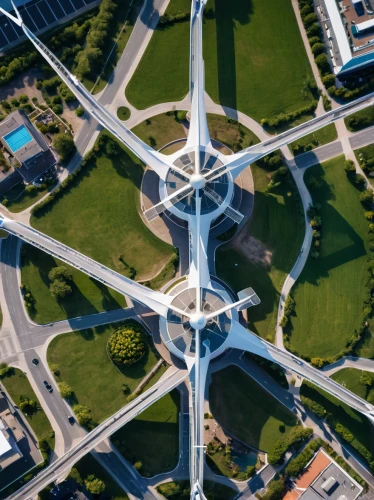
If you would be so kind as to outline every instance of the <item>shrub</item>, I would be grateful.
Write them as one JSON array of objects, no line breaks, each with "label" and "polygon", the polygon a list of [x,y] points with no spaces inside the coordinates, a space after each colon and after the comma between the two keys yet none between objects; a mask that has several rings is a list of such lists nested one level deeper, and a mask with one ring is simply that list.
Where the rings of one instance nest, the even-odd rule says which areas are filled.
[{"label": "shrub", "polygon": [[360,193],[360,202],[365,206],[369,208],[372,206],[373,200],[373,191],[369,189],[366,189]]},{"label": "shrub", "polygon": [[320,36],[321,32],[321,29],[318,23],[314,23],[308,28],[307,33],[307,37],[310,38],[316,36]]},{"label": "shrub", "polygon": [[311,399],[304,396],[301,396],[301,400],[303,405],[310,409],[313,412],[320,418],[324,419],[327,415],[327,413],[324,407],[318,403],[317,403]]},{"label": "shrub", "polygon": [[108,352],[112,360],[117,364],[130,365],[136,362],[145,354],[147,347],[146,335],[139,325],[138,329],[135,325],[133,326],[124,326],[113,332],[108,341]]},{"label": "shrub", "polygon": [[322,73],[324,73],[330,70],[329,60],[328,59],[327,55],[322,53],[323,54],[320,54],[315,57],[315,61],[317,66]]},{"label": "shrub", "polygon": [[80,117],[84,115],[84,109],[82,107],[78,107],[75,111],[76,116]]},{"label": "shrub", "polygon": [[335,85],[335,75],[331,73],[327,74],[322,78],[322,81],[326,88],[328,88]]},{"label": "shrub", "polygon": [[291,295],[289,294],[286,299],[284,309],[284,314],[287,316],[291,315],[295,307],[295,302]]},{"label": "shrub", "polygon": [[285,328],[287,326],[288,322],[289,321],[287,316],[284,315],[281,319],[279,323],[279,325],[283,328]]},{"label": "shrub", "polygon": [[296,444],[300,444],[310,437],[313,433],[313,430],[310,428],[303,428],[299,426],[292,429],[288,435],[289,436],[279,438],[276,442],[272,451],[268,455],[268,462],[273,465],[279,463],[283,460],[283,456],[290,447]]},{"label": "shrub", "polygon": [[91,411],[88,407],[84,405],[76,404],[72,408],[78,420],[79,424],[83,426],[87,426],[91,423],[92,419],[91,415]]},{"label": "shrub", "polygon": [[67,399],[71,397],[73,394],[73,390],[70,386],[70,385],[65,382],[59,382],[58,385],[59,390],[62,397]]},{"label": "shrub", "polygon": [[315,57],[319,55],[320,54],[324,53],[324,45],[321,43],[315,43],[311,48],[312,52]]},{"label": "shrub", "polygon": [[320,37],[318,36],[314,36],[308,39],[309,44],[311,47],[315,44],[317,43],[321,43],[322,41]]},{"label": "shrub", "polygon": [[304,17],[303,22],[305,28],[307,29],[312,25],[318,21],[318,18],[316,14],[312,12]]},{"label": "shrub", "polygon": [[356,173],[356,168],[354,162],[351,160],[346,160],[344,163],[344,168],[347,175],[351,175]]},{"label": "shrub", "polygon": [[24,104],[28,102],[29,101],[29,97],[27,95],[23,94],[21,94],[18,98],[19,102],[22,104]]},{"label": "shrub", "polygon": [[0,363],[0,379],[1,379],[10,374],[13,369],[5,363],[3,362],[4,363]]},{"label": "shrub", "polygon": [[75,144],[73,138],[70,134],[63,133],[59,133],[54,136],[53,141],[53,145],[56,150],[57,154],[59,155],[62,160],[67,160],[72,154],[75,150]]},{"label": "shrub", "polygon": [[95,495],[99,495],[104,492],[105,488],[105,483],[101,480],[97,478],[93,475],[89,475],[84,482],[85,482],[86,489],[92,494]]},{"label": "shrub", "polygon": [[187,116],[187,111],[181,111],[183,110],[176,112],[176,117],[179,122],[185,121]]}]

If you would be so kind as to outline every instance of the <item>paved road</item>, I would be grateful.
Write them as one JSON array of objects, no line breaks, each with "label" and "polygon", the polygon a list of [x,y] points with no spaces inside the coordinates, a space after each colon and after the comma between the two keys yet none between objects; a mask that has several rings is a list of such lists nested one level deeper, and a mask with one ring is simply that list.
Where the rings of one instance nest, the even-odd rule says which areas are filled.
[{"label": "paved road", "polygon": [[338,140],[315,149],[314,150],[295,157],[294,161],[296,165],[299,169],[305,169],[309,167],[343,154],[343,147],[340,140]]},{"label": "paved road", "polygon": [[356,133],[349,138],[350,145],[353,150],[360,148],[373,143],[374,141],[374,127],[370,127],[368,128]]},{"label": "paved road", "polygon": [[67,471],[81,458],[97,446],[111,435],[117,430],[130,421],[156,401],[176,387],[189,376],[187,370],[181,370],[174,367],[170,367],[161,379],[149,389],[135,399],[99,425],[82,439],[79,443],[74,446],[64,455],[60,458],[56,459],[54,463],[42,471],[32,480],[15,493],[9,497],[9,499],[32,498],[42,489],[63,473]]}]

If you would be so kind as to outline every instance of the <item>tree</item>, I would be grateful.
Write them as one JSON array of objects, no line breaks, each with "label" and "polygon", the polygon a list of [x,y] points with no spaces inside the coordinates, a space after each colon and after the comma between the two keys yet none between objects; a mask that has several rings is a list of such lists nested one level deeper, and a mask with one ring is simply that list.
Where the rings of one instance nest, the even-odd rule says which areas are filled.
[{"label": "tree", "polygon": [[19,404],[19,407],[21,410],[23,412],[30,415],[36,411],[38,407],[38,403],[35,401],[30,399],[26,396],[21,396],[20,398],[21,400]]},{"label": "tree", "polygon": [[65,281],[58,279],[56,279],[51,283],[50,288],[51,295],[58,299],[62,299],[71,294],[72,293],[72,289],[70,285],[68,285]]},{"label": "tree", "polygon": [[24,104],[28,102],[29,101],[29,97],[27,95],[23,94],[21,94],[18,98],[20,103]]},{"label": "tree", "polygon": [[322,81],[326,88],[328,88],[332,86],[335,86],[335,75],[330,73],[331,74],[326,74],[322,79]]},{"label": "tree", "polygon": [[374,231],[374,224],[372,223],[370,223],[368,227],[368,231],[369,233],[373,233]]},{"label": "tree", "polygon": [[316,64],[320,70],[320,71],[324,73],[325,72],[330,71],[330,66],[329,61],[327,55],[323,53],[324,54],[319,54],[315,59]]},{"label": "tree", "polygon": [[114,156],[118,155],[121,151],[121,149],[117,142],[109,138],[105,146],[105,151],[108,156]]},{"label": "tree", "polygon": [[78,107],[75,111],[76,116],[80,117],[84,115],[84,109],[82,107]]},{"label": "tree", "polygon": [[72,280],[72,275],[70,271],[68,270],[66,266],[62,265],[52,268],[48,275],[50,281],[55,281],[53,280],[59,279]]},{"label": "tree", "polygon": [[291,315],[292,311],[293,312],[295,305],[295,301],[291,295],[289,294],[286,299],[284,309],[284,314],[287,316]]},{"label": "tree", "polygon": [[4,378],[6,376],[11,372],[12,368],[5,363],[1,363],[0,366],[0,378]]},{"label": "tree", "polygon": [[308,39],[308,41],[310,46],[312,47],[315,43],[319,43],[321,42],[321,38],[318,36],[314,36]]},{"label": "tree", "polygon": [[325,359],[316,357],[311,359],[311,364],[317,368],[322,368],[324,365],[324,360]]},{"label": "tree", "polygon": [[371,221],[374,220],[374,212],[372,211],[368,211],[364,213],[364,215],[366,219]]},{"label": "tree", "polygon": [[73,390],[70,386],[70,385],[65,382],[59,382],[58,385],[59,390],[62,397],[66,399],[68,399],[72,396],[74,391]]},{"label": "tree", "polygon": [[314,23],[308,28],[307,33],[308,38],[310,38],[316,36],[320,36],[321,32],[321,29],[318,23]]},{"label": "tree", "polygon": [[76,481],[79,485],[83,485],[83,480],[79,472],[76,468],[73,467],[70,471],[69,476],[71,478]]},{"label": "tree", "polygon": [[282,328],[285,328],[287,326],[288,322],[288,317],[284,315],[281,320],[279,324]]},{"label": "tree", "polygon": [[314,56],[318,56],[320,54],[324,53],[324,45],[321,43],[315,43],[311,48],[312,52]]},{"label": "tree", "polygon": [[131,391],[131,390],[128,384],[124,383],[123,385],[122,383],[122,390],[124,394],[125,395],[129,395]]},{"label": "tree", "polygon": [[85,480],[85,484],[86,488],[90,493],[94,495],[98,495],[104,492],[105,488],[105,484],[102,480],[97,478],[93,475],[89,475]]},{"label": "tree", "polygon": [[187,112],[188,111],[183,111],[181,110],[177,112],[176,116],[177,120],[181,122],[186,120]]},{"label": "tree", "polygon": [[116,363],[126,365],[130,365],[136,362],[145,354],[147,347],[147,343],[145,334],[142,330],[135,327],[124,326],[113,332],[108,341],[108,352],[112,360]]},{"label": "tree", "polygon": [[75,144],[73,138],[70,134],[66,133],[59,133],[54,136],[53,141],[53,145],[57,153],[62,160],[66,160],[71,156],[75,149]]},{"label": "tree", "polygon": [[355,174],[356,170],[354,162],[352,160],[348,160],[344,162],[344,168],[347,175],[351,175]]},{"label": "tree", "polygon": [[372,206],[373,202],[373,191],[369,189],[366,189],[360,193],[360,202],[365,206],[369,208]]},{"label": "tree", "polygon": [[88,407],[84,405],[76,404],[72,408],[77,418],[80,425],[84,426],[88,426],[91,422],[92,420],[91,411]]},{"label": "tree", "polygon": [[49,363],[49,367],[51,371],[55,376],[59,376],[60,374],[60,372],[58,364],[54,363]]},{"label": "tree", "polygon": [[366,372],[362,372],[362,375],[361,375],[359,380],[361,384],[368,388],[372,386],[373,382],[373,381],[370,375]]},{"label": "tree", "polygon": [[316,14],[315,13],[311,13],[307,15],[306,15],[303,20],[304,27],[307,29],[312,25],[318,21],[318,18]]},{"label": "tree", "polygon": [[140,470],[142,469],[143,465],[141,461],[136,461],[134,464],[134,468],[139,471]]}]

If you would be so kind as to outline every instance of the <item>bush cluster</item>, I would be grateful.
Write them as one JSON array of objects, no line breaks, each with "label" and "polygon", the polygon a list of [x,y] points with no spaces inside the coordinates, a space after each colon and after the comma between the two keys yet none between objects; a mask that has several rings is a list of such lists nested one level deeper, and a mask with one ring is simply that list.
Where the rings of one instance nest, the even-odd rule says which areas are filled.
[{"label": "bush cluster", "polygon": [[29,313],[33,311],[34,311],[35,307],[36,300],[32,294],[28,286],[22,283],[20,287],[25,306]]},{"label": "bush cluster", "polygon": [[175,23],[186,21],[190,20],[190,12],[180,12],[174,15],[170,15],[166,12],[164,15],[160,16],[159,22],[161,26],[161,27],[173,25]]},{"label": "bush cluster", "polygon": [[291,295],[292,294],[289,294],[286,299],[284,307],[284,314],[279,324],[282,328],[286,327],[295,308],[295,301]]},{"label": "bush cluster", "polygon": [[285,470],[287,475],[293,477],[297,477],[298,475],[304,468],[313,457],[316,451],[320,448],[321,444],[318,440],[315,440],[308,444],[308,445],[300,454],[290,461]]},{"label": "bush cluster", "polygon": [[313,234],[313,248],[310,254],[312,258],[318,259],[321,245],[321,234],[322,220],[319,213],[321,207],[318,203],[313,205],[310,205],[307,214],[310,220],[310,225],[313,230],[312,236]]},{"label": "bush cluster", "polygon": [[268,455],[268,462],[273,465],[276,464],[281,463],[285,454],[290,447],[295,445],[299,446],[303,442],[307,440],[313,434],[313,430],[310,428],[305,428],[298,426],[291,430],[287,436],[279,438],[276,442],[273,449]]},{"label": "bush cluster", "polygon": [[108,354],[115,363],[122,365],[131,365],[138,361],[145,353],[147,349],[147,344],[146,335],[140,325],[138,327],[134,324],[125,325],[113,332],[108,341]]},{"label": "bush cluster", "polygon": [[78,52],[75,57],[77,62],[77,66],[75,72],[80,79],[93,74],[103,65],[103,49],[108,40],[111,35],[111,25],[114,18],[114,15],[118,8],[118,0],[103,0],[100,5],[98,15],[90,20],[90,28],[86,38],[86,43],[84,49]]},{"label": "bush cluster", "polygon": [[89,429],[93,428],[91,412],[90,408],[84,405],[79,404],[75,404],[72,408],[77,418],[80,425]]},{"label": "bush cluster", "polygon": [[292,112],[286,113],[281,113],[273,118],[265,118],[261,119],[261,125],[264,127],[277,128],[283,125],[285,125],[303,115],[314,112],[318,105],[318,101],[314,100],[309,104]]}]

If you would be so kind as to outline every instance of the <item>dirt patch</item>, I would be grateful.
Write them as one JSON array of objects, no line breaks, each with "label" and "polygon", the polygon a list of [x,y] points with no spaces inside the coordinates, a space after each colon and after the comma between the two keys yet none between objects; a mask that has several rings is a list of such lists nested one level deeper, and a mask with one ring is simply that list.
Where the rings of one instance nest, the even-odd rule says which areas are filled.
[{"label": "dirt patch", "polygon": [[43,100],[41,91],[36,88],[36,81],[43,78],[43,72],[39,69],[35,68],[21,74],[14,78],[8,83],[0,87],[0,100],[5,100],[13,98],[18,98],[19,95],[24,94],[28,95],[29,99],[36,97],[40,103]]},{"label": "dirt patch", "polygon": [[234,239],[230,245],[233,248],[245,255],[247,259],[255,264],[259,264],[267,267],[271,265],[272,259],[272,253],[262,242],[251,236],[244,231],[241,231]]}]

